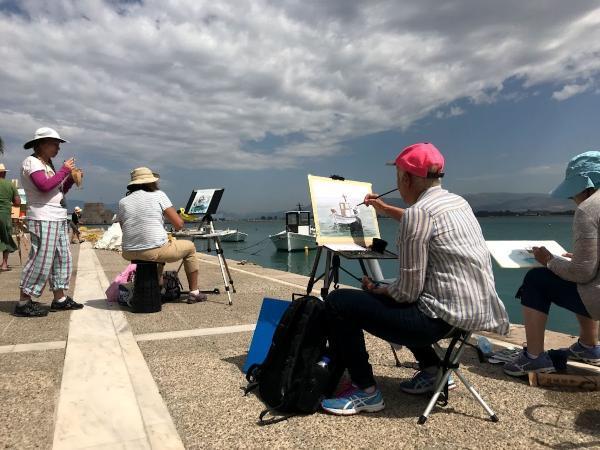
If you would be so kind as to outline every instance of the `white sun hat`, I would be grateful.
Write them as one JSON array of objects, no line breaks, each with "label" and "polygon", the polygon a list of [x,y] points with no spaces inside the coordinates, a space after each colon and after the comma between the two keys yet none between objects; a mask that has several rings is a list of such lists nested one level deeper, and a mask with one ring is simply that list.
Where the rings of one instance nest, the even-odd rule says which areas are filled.
[{"label": "white sun hat", "polygon": [[57,131],[51,128],[47,127],[41,127],[43,128],[38,128],[35,132],[33,139],[25,143],[23,147],[26,149],[32,148],[35,141],[43,139],[50,138],[56,139],[63,143],[68,143],[68,141],[60,137]]}]

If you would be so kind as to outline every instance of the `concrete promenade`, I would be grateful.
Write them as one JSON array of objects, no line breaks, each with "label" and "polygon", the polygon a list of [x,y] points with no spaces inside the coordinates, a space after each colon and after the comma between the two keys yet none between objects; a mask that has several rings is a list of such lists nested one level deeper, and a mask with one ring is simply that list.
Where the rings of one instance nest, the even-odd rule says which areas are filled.
[{"label": "concrete promenade", "polygon": [[[368,335],[367,343],[376,377],[387,404],[382,412],[351,417],[336,417],[321,413],[296,418],[263,428],[255,425],[263,404],[252,394],[244,397],[240,388],[246,384],[241,370],[263,297],[290,299],[292,293],[303,293],[308,278],[228,259],[237,293],[233,295],[233,306],[228,306],[216,257],[201,253],[201,288],[220,287],[221,295],[209,295],[209,301],[195,304],[166,303],[160,313],[137,315],[106,302],[104,293],[109,281],[127,265],[117,252],[95,251],[86,243],[73,247],[76,269],[71,290],[75,299],[86,304],[84,309],[71,312],[54,312],[43,318],[17,318],[10,314],[18,297],[19,257],[11,254],[12,272],[0,272],[0,448],[111,449],[242,448],[375,448],[492,448],[600,448],[600,392],[573,392],[530,387],[525,381],[504,376],[500,366],[479,363],[474,351],[468,350],[464,359],[463,372],[501,419],[493,424],[463,386],[451,392],[449,406],[435,409],[424,427],[415,422],[427,403],[427,398],[400,393],[397,383],[412,376],[412,356],[404,349],[399,356],[407,367],[396,368],[388,344]],[[522,327],[515,327],[508,338],[494,337],[501,346],[523,342]],[[566,346],[574,338],[551,332],[548,347]],[[51,296],[47,291],[40,300],[49,307]]]}]

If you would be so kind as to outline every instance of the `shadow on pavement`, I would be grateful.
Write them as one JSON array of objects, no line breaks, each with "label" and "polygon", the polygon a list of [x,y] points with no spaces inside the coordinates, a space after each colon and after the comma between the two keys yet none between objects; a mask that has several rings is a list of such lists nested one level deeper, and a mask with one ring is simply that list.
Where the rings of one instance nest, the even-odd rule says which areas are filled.
[{"label": "shadow on pavement", "polygon": [[126,311],[129,309],[119,305],[118,303],[109,302],[105,299],[97,299],[93,300],[89,300],[85,302],[85,306],[90,307],[95,309],[106,310],[118,311],[123,310],[121,311]]},{"label": "shadow on pavement", "polygon": [[241,373],[247,356],[247,352],[243,354],[239,355],[222,359],[222,361],[226,362],[235,366],[239,369]]}]

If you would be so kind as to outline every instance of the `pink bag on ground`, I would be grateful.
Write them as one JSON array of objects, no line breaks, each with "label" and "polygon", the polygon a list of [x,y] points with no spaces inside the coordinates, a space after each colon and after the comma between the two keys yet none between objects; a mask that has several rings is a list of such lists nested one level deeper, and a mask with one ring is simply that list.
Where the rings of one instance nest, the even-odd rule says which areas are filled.
[{"label": "pink bag on ground", "polygon": [[105,292],[107,301],[112,302],[117,302],[119,298],[119,285],[124,284],[130,282],[133,278],[135,274],[136,268],[136,264],[130,263],[119,275],[118,274]]}]

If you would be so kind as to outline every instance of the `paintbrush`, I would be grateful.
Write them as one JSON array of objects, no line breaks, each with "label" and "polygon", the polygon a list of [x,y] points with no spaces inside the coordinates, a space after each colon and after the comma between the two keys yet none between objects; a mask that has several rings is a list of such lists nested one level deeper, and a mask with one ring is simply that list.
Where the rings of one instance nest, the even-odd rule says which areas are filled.
[{"label": "paintbrush", "polygon": [[[397,190],[399,188],[395,188],[393,189],[388,191],[384,193],[379,195],[371,200],[378,199],[381,197],[382,197]],[[364,201],[356,205],[357,207],[362,205],[365,204]]]}]

